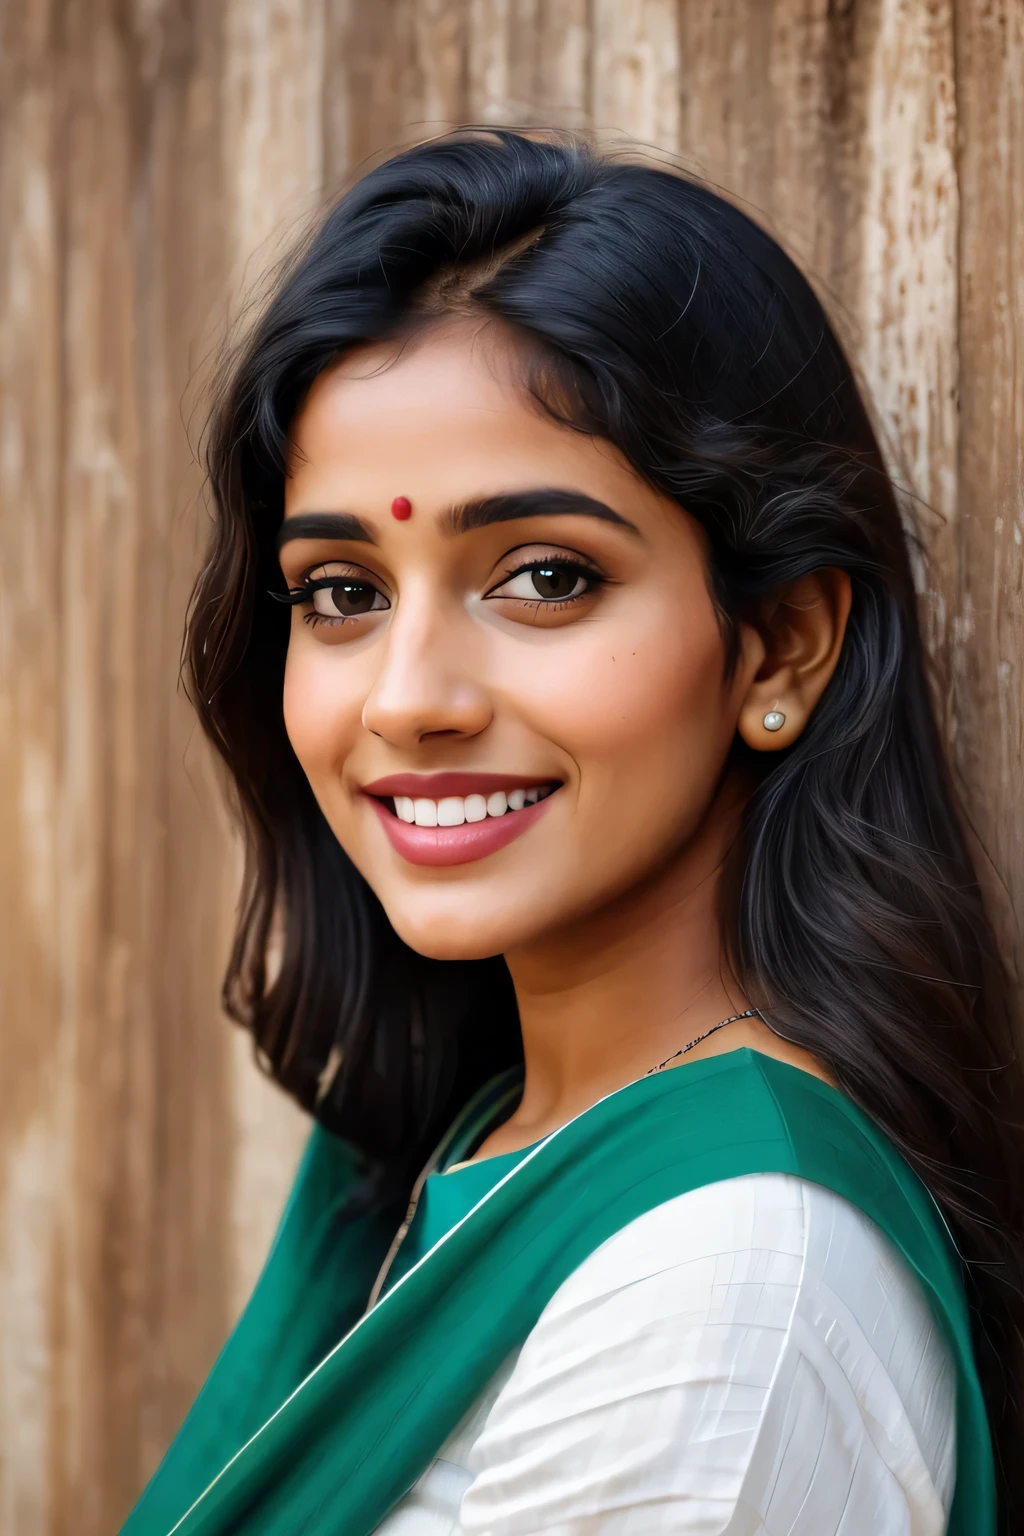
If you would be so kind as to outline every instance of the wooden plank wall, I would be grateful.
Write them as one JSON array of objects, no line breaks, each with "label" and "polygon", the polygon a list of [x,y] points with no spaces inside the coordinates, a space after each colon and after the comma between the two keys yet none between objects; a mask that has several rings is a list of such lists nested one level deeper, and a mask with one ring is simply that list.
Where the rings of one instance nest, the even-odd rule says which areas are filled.
[{"label": "wooden plank wall", "polygon": [[0,9],[0,487],[0,834],[3,1031],[0,1076],[0,1530],[21,1536],[110,1536],[185,1410],[258,1268],[304,1131],[299,1116],[261,1082],[216,1002],[238,868],[209,763],[175,685],[182,612],[202,536],[187,432],[200,422],[202,369],[289,235],[365,158],[458,121],[555,123],[636,139],[701,171],[755,208],[806,264],[828,297],[873,393],[893,462],[922,501],[924,602],[948,737],[996,896],[1006,951],[1024,974],[1024,796],[1024,0],[74,0],[5,0]]}]

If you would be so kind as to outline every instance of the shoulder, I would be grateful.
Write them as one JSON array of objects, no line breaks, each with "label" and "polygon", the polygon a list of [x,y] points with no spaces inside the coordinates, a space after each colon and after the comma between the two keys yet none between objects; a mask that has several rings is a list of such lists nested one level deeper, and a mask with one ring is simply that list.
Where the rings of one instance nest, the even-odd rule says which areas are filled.
[{"label": "shoulder", "polygon": [[[757,1174],[708,1185],[659,1205],[625,1226],[599,1248],[564,1282],[543,1312],[488,1413],[472,1457],[476,1475],[462,1511],[465,1531],[504,1530],[499,1505],[522,1496],[545,1528],[600,1513],[608,1500],[656,1501],[666,1516],[658,1531],[727,1531],[738,1506],[773,1518],[770,1528],[826,1536],[860,1507],[851,1529],[942,1532],[953,1489],[955,1368],[916,1281],[879,1229],[855,1207],[821,1187],[789,1175]],[[520,1492],[509,1466],[531,1469]]]}]

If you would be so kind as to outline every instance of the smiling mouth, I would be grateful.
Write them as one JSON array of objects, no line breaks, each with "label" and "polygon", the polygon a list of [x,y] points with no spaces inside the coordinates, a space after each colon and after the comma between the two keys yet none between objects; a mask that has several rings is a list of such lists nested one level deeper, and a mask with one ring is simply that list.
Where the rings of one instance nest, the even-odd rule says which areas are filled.
[{"label": "smiling mouth", "polygon": [[561,786],[559,781],[490,774],[443,773],[431,775],[393,775],[364,786],[363,793],[371,800],[394,850],[410,863],[430,865],[454,865],[480,859],[503,848],[527,830],[546,809],[546,802]]},{"label": "smiling mouth", "polygon": [[396,817],[404,823],[425,827],[456,827],[468,823],[472,824],[522,811],[553,793],[557,785],[548,785],[496,790],[486,795],[478,792],[463,796],[447,796],[437,799],[427,797],[395,796],[388,801]]}]

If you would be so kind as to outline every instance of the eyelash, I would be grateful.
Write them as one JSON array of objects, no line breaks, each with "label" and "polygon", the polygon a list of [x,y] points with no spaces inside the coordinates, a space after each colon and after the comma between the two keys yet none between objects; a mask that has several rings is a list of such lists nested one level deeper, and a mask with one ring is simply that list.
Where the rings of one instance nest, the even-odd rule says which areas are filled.
[{"label": "eyelash", "polygon": [[[290,607],[312,603],[316,591],[338,587],[347,581],[354,585],[362,585],[373,589],[374,583],[363,577],[348,576],[343,573],[335,576],[313,578],[305,577],[300,584],[284,593],[272,591],[268,594],[275,600]],[[312,608],[309,613],[303,615],[303,621],[313,629],[325,623],[335,628],[363,615],[325,615]]]},{"label": "eyelash", "polygon": [[558,570],[585,579],[588,585],[584,592],[562,600],[546,600],[539,598],[534,602],[524,598],[510,599],[533,609],[542,609],[546,612],[559,612],[576,605],[608,584],[608,579],[593,566],[580,559],[561,556],[554,556],[547,558],[541,557],[507,569],[500,582],[485,595],[491,598],[516,577],[533,571]]},{"label": "eyelash", "polygon": [[[588,586],[585,591],[561,600],[515,598],[511,600],[533,609],[548,612],[561,612],[577,604],[601,589],[609,581],[596,568],[577,558],[554,556],[549,558],[537,558],[507,569],[500,582],[484,596],[491,598],[516,577],[535,571],[557,570],[585,580]],[[340,573],[336,575],[313,578],[305,577],[300,584],[284,593],[272,591],[268,594],[275,600],[289,607],[312,603],[316,591],[335,587],[347,579],[353,583],[373,587],[373,583],[365,579]],[[350,622],[356,615],[327,616],[313,609],[302,618],[313,629],[324,623],[334,627]]]}]

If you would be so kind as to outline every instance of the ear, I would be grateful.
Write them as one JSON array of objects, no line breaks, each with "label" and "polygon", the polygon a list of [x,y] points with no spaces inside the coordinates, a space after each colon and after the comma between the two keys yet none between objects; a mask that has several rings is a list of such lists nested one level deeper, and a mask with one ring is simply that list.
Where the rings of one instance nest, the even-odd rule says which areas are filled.
[{"label": "ear", "polygon": [[792,744],[802,732],[834,672],[840,654],[851,604],[851,584],[847,571],[830,568],[814,571],[781,587],[760,602],[757,612],[741,625],[743,648],[755,669],[741,705],[737,728],[747,745],[761,751],[778,751]]}]

